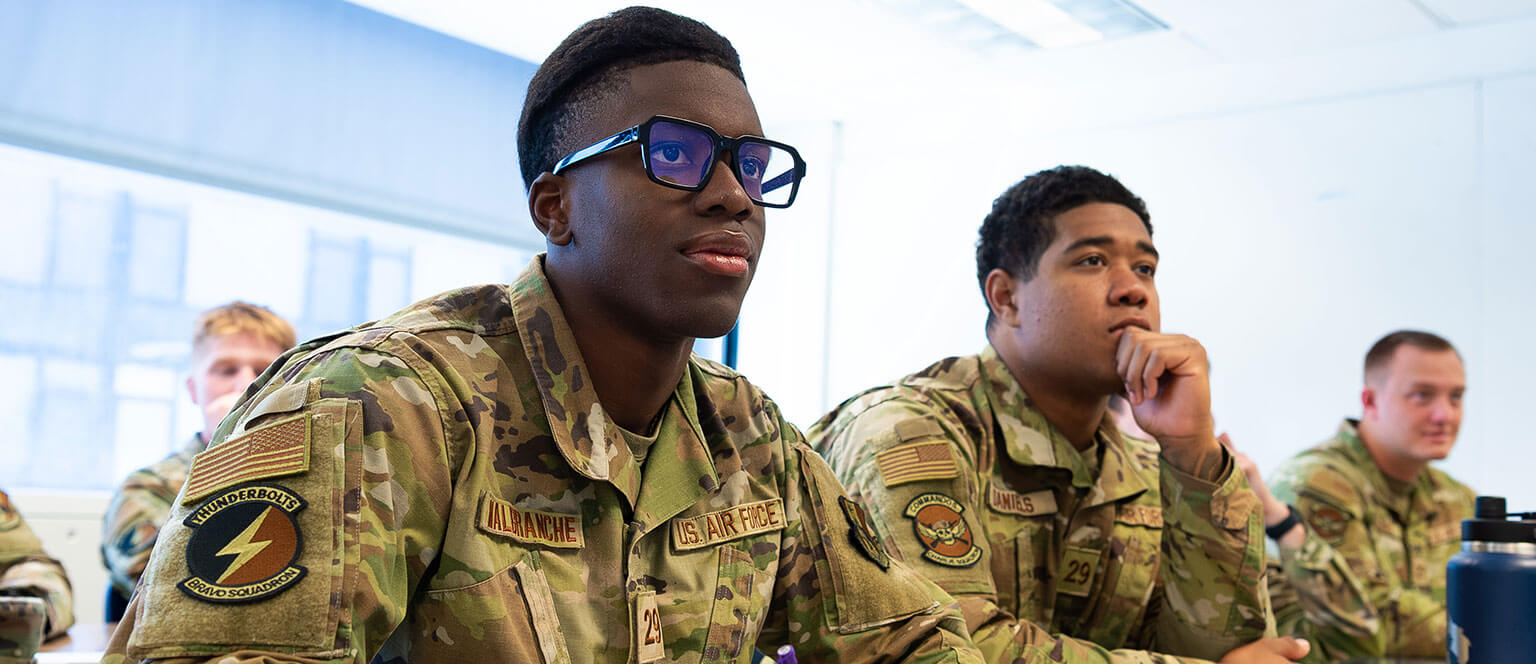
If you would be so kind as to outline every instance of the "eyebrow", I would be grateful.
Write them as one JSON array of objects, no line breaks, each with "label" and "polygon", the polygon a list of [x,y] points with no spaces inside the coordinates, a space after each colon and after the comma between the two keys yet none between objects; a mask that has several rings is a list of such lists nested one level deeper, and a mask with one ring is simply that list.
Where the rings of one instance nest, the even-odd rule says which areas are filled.
[{"label": "eyebrow", "polygon": [[1454,392],[1459,390],[1465,391],[1466,385],[1459,385],[1455,384],[1443,386],[1444,385],[1428,382],[1416,382],[1409,385],[1411,390],[1420,390],[1443,391]]},{"label": "eyebrow", "polygon": [[[1092,236],[1079,239],[1065,248],[1063,253],[1070,253],[1080,248],[1089,246],[1098,247],[1109,247],[1115,245],[1115,240],[1108,236]],[[1135,244],[1137,249],[1144,253],[1149,254],[1154,258],[1160,258],[1160,254],[1152,244],[1143,240],[1138,240]]]}]

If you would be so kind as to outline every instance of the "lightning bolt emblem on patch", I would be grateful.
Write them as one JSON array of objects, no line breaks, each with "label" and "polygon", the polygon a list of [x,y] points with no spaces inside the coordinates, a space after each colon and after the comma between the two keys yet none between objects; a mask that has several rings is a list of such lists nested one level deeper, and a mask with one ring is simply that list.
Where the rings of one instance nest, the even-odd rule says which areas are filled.
[{"label": "lightning bolt emblem on patch", "polygon": [[240,570],[248,562],[271,544],[271,540],[251,541],[259,531],[262,525],[276,508],[268,506],[265,511],[234,539],[215,554],[217,556],[237,555],[235,558],[215,582],[222,583],[234,573]]},{"label": "lightning bolt emblem on patch", "polygon": [[176,588],[196,600],[217,604],[231,604],[264,601],[298,585],[307,574],[307,568],[297,563],[304,548],[303,535],[295,515],[308,504],[300,495],[284,486],[273,484],[247,484],[219,491],[204,501],[181,521],[193,532],[183,548],[189,575],[178,583]]}]

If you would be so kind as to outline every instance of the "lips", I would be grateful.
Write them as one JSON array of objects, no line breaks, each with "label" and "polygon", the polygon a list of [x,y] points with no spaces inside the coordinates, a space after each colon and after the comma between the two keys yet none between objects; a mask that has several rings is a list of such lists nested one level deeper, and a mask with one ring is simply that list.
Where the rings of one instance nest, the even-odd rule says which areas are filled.
[{"label": "lips", "polygon": [[681,250],[682,254],[706,271],[722,276],[739,277],[746,275],[750,268],[750,259],[752,252],[751,240],[745,234],[723,231],[697,236],[686,243]]},{"label": "lips", "polygon": [[1114,333],[1122,330],[1128,327],[1138,327],[1147,330],[1151,329],[1150,324],[1146,319],[1138,317],[1130,317],[1122,320],[1109,328],[1109,332]]}]

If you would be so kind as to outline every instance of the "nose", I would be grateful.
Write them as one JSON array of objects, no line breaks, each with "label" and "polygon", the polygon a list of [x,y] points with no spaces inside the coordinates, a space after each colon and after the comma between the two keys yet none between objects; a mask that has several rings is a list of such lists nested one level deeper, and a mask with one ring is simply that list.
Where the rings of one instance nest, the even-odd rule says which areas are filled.
[{"label": "nose", "polygon": [[1452,421],[1459,411],[1459,406],[1451,402],[1449,398],[1444,398],[1440,399],[1436,399],[1431,409],[1430,416],[1432,422],[1439,424],[1446,423]]},{"label": "nose", "polygon": [[746,220],[754,211],[755,205],[738,180],[728,162],[729,154],[722,154],[716,163],[704,188],[694,196],[694,208],[703,216],[727,216],[738,221]]},{"label": "nose", "polygon": [[1111,270],[1111,286],[1109,294],[1110,301],[1114,304],[1124,306],[1141,307],[1146,305],[1149,299],[1149,288],[1145,281],[1130,268],[1121,267]]}]

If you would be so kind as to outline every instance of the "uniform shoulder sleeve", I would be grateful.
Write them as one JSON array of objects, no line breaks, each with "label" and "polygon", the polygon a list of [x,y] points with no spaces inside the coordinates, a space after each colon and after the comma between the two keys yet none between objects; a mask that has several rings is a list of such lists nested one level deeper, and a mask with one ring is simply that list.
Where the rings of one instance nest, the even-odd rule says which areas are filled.
[{"label": "uniform shoulder sleeve", "polygon": [[1307,533],[1300,548],[1281,550],[1282,592],[1276,595],[1275,613],[1278,626],[1310,640],[1318,656],[1336,658],[1384,654],[1389,636],[1379,608],[1390,590],[1381,584],[1385,573],[1366,524],[1365,477],[1341,459],[1320,451],[1306,452],[1280,467],[1270,485],[1277,498],[1297,508]]},{"label": "uniform shoulder sleeve", "polygon": [[1323,452],[1314,451],[1301,454],[1281,466],[1275,473],[1269,485],[1275,496],[1283,502],[1300,507],[1299,502],[1309,501],[1328,505],[1357,517],[1361,516],[1364,505],[1364,488],[1368,482],[1364,475],[1343,460]]},{"label": "uniform shoulder sleeve", "polygon": [[160,530],[170,511],[171,504],[185,479],[186,461],[178,454],[153,465],[131,473],[113,496],[103,517],[101,555],[111,583],[124,598],[131,595],[148,562],[149,555]]},{"label": "uniform shoulder sleeve", "polygon": [[209,448],[197,456],[152,554],[141,586],[111,644],[106,661],[215,656],[240,650],[273,660],[368,661],[402,621],[412,595],[437,554],[451,504],[454,463],[469,437],[454,414],[446,378],[406,341],[378,343],[366,348],[341,346],[294,357],[244,400],[221,427]]},{"label": "uniform shoulder sleeve", "polygon": [[903,657],[922,662],[981,662],[980,657],[965,628],[964,620],[954,601],[934,584],[890,555],[888,547],[862,503],[849,497],[822,458],[801,441],[799,433],[786,423],[786,512],[794,516],[785,535],[786,545],[773,595],[773,610],[779,612],[763,630],[764,641],[794,644],[803,661],[883,661]]},{"label": "uniform shoulder sleeve", "polygon": [[45,635],[50,638],[66,631],[74,622],[72,588],[62,565],[45,553],[39,540],[4,493],[0,491],[0,594],[18,594],[39,597],[47,603]]}]

